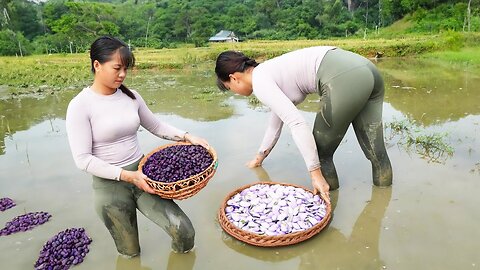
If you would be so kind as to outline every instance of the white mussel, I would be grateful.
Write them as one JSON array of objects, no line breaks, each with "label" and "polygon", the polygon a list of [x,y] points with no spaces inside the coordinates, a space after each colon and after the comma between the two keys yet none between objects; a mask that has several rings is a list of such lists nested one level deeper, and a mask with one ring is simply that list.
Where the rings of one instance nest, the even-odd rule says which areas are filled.
[{"label": "white mussel", "polygon": [[288,216],[286,213],[281,213],[277,216],[277,220],[282,221],[286,220]]},{"label": "white mussel", "polygon": [[319,222],[318,220],[311,216],[308,217],[304,220],[308,222],[312,225],[313,226]]},{"label": "white mussel", "polygon": [[236,213],[232,213],[228,216],[234,221],[238,221],[237,222],[241,219],[240,214]]},{"label": "white mussel", "polygon": [[240,201],[239,205],[246,208],[250,206],[252,204],[248,201]]}]

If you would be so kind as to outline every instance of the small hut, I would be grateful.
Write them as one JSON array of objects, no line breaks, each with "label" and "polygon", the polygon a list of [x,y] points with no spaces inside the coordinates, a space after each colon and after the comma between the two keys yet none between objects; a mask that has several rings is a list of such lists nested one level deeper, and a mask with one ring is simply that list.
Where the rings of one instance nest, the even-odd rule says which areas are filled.
[{"label": "small hut", "polygon": [[237,42],[239,41],[238,37],[236,37],[235,33],[232,31],[224,30],[219,31],[216,35],[209,38],[209,41],[212,42]]}]

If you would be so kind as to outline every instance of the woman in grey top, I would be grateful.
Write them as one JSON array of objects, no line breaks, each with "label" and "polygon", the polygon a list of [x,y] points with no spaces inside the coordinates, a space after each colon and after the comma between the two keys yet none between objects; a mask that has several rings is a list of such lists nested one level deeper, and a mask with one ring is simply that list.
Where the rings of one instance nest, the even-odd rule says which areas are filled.
[{"label": "woman in grey top", "polygon": [[140,255],[140,250],[137,219],[137,209],[149,219],[162,228],[172,239],[171,244],[173,251],[182,253],[190,251],[194,245],[195,230],[189,218],[174,201],[160,198],[146,182],[147,178],[138,167],[143,156],[137,135],[140,126],[157,136],[171,141],[186,141],[208,148],[209,144],[205,139],[197,137],[160,120],[152,113],[139,93],[126,87],[123,83],[127,75],[127,70],[133,67],[135,62],[134,55],[122,40],[106,36],[95,39],[90,48],[91,67],[94,77],[92,85],[85,88],[69,102],[66,117],[66,129],[73,158],[77,167],[91,174],[93,178],[94,204],[98,215],[110,233],[120,254],[130,257]]},{"label": "woman in grey top", "polygon": [[[246,96],[253,94],[273,112],[259,150],[252,161],[248,162],[249,167],[260,166],[277,142],[284,124],[290,128],[292,136],[304,159],[310,174],[315,192],[320,192],[321,197],[330,202],[329,191],[339,188],[338,176],[333,161],[333,155],[344,136],[349,125],[353,124],[356,136],[367,158],[371,161],[373,173],[373,183],[378,186],[389,186],[392,182],[392,170],[383,139],[382,108],[384,93],[383,80],[375,66],[367,59],[357,54],[330,46],[319,46],[296,50],[271,59],[259,64],[254,60],[237,51],[226,51],[221,53],[216,60],[217,85],[222,90],[230,90],[238,94]],[[321,97],[321,106],[316,117],[312,133],[307,123],[296,107],[311,93],[318,93]]]}]

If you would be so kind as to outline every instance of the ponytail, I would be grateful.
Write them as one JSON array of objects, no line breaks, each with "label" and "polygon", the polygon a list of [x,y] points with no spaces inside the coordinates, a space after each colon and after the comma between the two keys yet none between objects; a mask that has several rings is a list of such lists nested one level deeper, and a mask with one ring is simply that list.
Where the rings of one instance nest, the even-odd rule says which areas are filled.
[{"label": "ponytail", "polygon": [[132,99],[136,99],[136,98],[132,91],[129,89],[123,84],[121,84],[119,88],[122,92]]}]

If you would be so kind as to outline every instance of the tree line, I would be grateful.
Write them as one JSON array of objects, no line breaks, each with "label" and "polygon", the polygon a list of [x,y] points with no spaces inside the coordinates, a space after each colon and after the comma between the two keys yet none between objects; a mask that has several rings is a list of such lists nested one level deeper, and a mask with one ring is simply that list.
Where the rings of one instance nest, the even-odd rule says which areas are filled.
[{"label": "tree line", "polygon": [[260,39],[288,40],[295,39],[322,39],[335,37],[364,36],[382,29],[407,16],[411,22],[411,26],[405,31],[434,33],[446,30],[461,31],[480,31],[480,0],[201,0],[99,0],[95,1],[79,0],[0,0],[0,55],[21,55],[47,53],[73,53],[87,50],[90,43],[100,35],[115,35],[127,41],[133,46],[159,48],[174,47],[182,43],[193,43],[197,46],[205,46],[208,42],[208,38],[223,29],[234,31],[241,40]]}]

